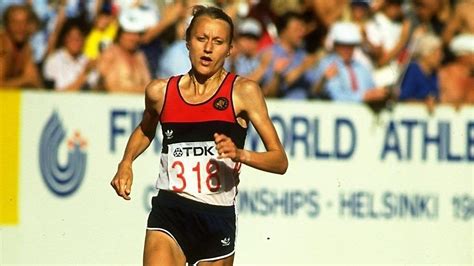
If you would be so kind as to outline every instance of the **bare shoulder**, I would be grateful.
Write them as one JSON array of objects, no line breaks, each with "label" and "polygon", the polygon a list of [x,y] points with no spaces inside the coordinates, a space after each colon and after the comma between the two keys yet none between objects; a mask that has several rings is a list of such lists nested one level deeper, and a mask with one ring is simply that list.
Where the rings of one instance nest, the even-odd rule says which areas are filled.
[{"label": "bare shoulder", "polygon": [[160,113],[163,106],[166,90],[167,85],[169,79],[156,79],[154,80],[153,80],[146,86],[145,91],[145,100],[146,108],[150,110],[151,109],[153,109],[156,113]]},{"label": "bare shoulder", "polygon": [[1,30],[0,31],[0,55],[4,55],[9,52],[10,52],[11,48],[10,41],[9,43],[8,38],[5,31]]},{"label": "bare shoulder", "polygon": [[236,80],[234,86],[234,92],[236,96],[241,97],[263,97],[262,90],[258,84],[254,81],[244,77],[239,76]]},{"label": "bare shoulder", "polygon": [[168,83],[168,79],[155,79],[150,82],[146,87],[145,92],[147,99],[156,102],[163,98],[166,91],[167,83]]},{"label": "bare shoulder", "polygon": [[244,112],[248,114],[254,111],[262,109],[266,106],[262,90],[259,85],[255,81],[239,76],[234,84],[233,98],[234,106],[236,113]]}]

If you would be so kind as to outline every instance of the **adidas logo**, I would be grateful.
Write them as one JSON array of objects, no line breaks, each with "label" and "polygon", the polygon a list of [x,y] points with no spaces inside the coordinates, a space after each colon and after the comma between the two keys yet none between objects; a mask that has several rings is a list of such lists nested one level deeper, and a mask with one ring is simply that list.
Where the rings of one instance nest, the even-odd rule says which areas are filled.
[{"label": "adidas logo", "polygon": [[173,130],[166,130],[165,133],[166,138],[168,139],[172,139],[173,137]]},{"label": "adidas logo", "polygon": [[221,240],[222,246],[228,246],[230,245],[230,241],[231,241],[230,237],[227,237]]}]

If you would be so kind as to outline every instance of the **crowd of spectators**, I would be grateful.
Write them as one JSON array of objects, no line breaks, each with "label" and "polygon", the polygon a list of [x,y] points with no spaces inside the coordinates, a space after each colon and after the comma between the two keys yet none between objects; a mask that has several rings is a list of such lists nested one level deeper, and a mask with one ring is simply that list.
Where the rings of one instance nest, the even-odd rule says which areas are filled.
[{"label": "crowd of spectators", "polygon": [[236,30],[232,53],[227,59],[225,68],[259,83],[266,97],[301,100],[316,99],[384,104],[388,101],[426,103],[430,108],[439,102],[458,106],[474,103],[474,0],[272,0],[217,0],[213,1],[113,0],[1,0],[0,7],[2,22],[0,32],[0,88],[35,88],[68,91],[143,92],[146,84],[153,79],[186,73],[190,68],[185,40],[186,28],[190,20],[192,7],[197,4],[216,5],[224,9],[234,20]]}]

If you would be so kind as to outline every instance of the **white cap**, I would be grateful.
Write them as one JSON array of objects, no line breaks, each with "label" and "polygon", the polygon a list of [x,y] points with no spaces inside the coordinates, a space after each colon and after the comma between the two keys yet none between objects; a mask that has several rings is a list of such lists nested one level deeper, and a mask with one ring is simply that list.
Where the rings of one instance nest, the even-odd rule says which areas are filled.
[{"label": "white cap", "polygon": [[453,38],[449,45],[450,50],[456,55],[460,56],[461,55],[474,54],[474,34],[460,34]]},{"label": "white cap", "polygon": [[258,37],[260,37],[262,33],[262,29],[260,23],[255,19],[251,18],[247,18],[239,22],[238,27],[238,33],[241,34],[249,34],[254,35]]},{"label": "white cap", "polygon": [[157,23],[158,18],[157,18],[152,10],[140,8],[130,8],[124,9],[120,12],[119,19],[119,23],[123,30],[127,32],[142,32]]},{"label": "white cap", "polygon": [[345,44],[350,45],[358,45],[362,42],[362,38],[359,27],[355,24],[350,22],[336,22],[331,28],[329,34],[330,39],[332,39],[333,43]]}]

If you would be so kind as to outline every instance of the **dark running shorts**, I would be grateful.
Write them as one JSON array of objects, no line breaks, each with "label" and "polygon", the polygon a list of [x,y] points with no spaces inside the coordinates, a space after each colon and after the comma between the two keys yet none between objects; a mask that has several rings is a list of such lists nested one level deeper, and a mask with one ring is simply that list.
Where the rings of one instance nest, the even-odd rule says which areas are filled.
[{"label": "dark running shorts", "polygon": [[234,254],[236,231],[236,215],[234,206],[219,206],[206,204],[185,198],[174,193],[164,190],[160,190],[157,196],[152,198],[152,209],[148,219],[147,230],[156,230],[164,232],[169,235],[176,241],[183,251],[189,264],[196,264],[202,261],[212,261],[226,258]]}]

